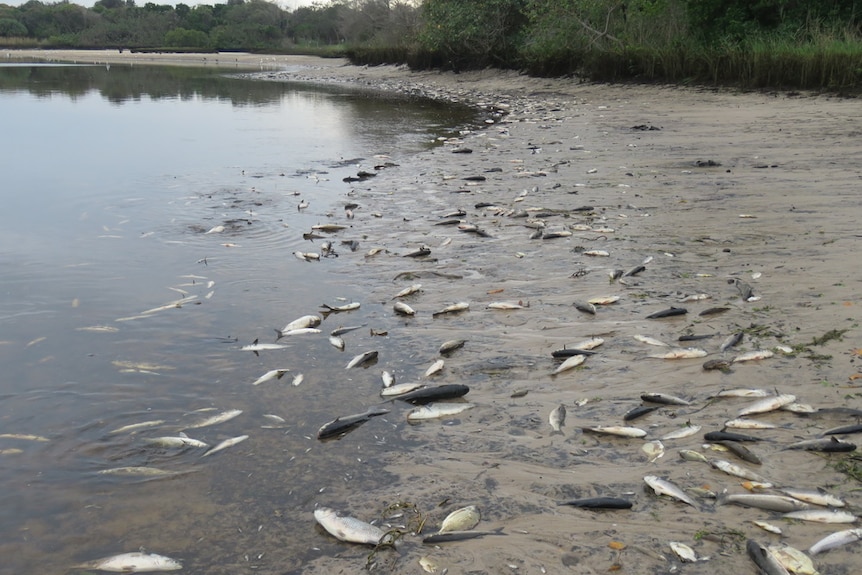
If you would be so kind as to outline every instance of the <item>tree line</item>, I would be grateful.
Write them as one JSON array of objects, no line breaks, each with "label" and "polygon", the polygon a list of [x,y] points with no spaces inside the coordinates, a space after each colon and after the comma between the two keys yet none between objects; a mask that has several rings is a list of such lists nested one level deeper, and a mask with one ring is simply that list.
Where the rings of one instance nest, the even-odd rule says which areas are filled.
[{"label": "tree line", "polygon": [[349,57],[355,64],[406,63],[413,67],[461,70],[491,66],[520,69],[539,75],[576,74],[599,80],[640,80],[848,90],[862,87],[862,0],[335,0],[289,11],[265,0],[231,0],[218,5],[160,5],[150,2],[139,7],[134,0],[100,0],[90,9],[64,1],[54,4],[31,0],[17,8],[0,3],[0,41],[4,46],[245,51],[330,54]]}]

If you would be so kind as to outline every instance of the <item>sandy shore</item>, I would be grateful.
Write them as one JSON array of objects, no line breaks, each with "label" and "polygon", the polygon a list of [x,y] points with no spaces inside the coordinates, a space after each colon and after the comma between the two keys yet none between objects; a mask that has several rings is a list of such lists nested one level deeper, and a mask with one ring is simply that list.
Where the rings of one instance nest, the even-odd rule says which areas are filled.
[{"label": "sandy shore", "polygon": [[[764,462],[756,467],[704,446],[703,433],[718,430],[751,400],[707,401],[721,389],[754,388],[783,392],[816,409],[862,406],[858,393],[862,332],[859,323],[862,157],[862,121],[858,101],[815,95],[768,94],[663,86],[608,86],[489,70],[458,74],[410,71],[396,67],[357,68],[335,59],[233,55],[206,56],[206,66],[259,65],[261,79],[344,83],[468,102],[498,114],[487,128],[413,158],[352,189],[351,198],[362,206],[353,225],[403,252],[424,242],[432,257],[406,265],[403,259],[371,260],[356,272],[378,282],[368,299],[383,301],[418,277],[426,292],[409,303],[425,312],[411,327],[417,339],[438,344],[455,334],[470,341],[463,352],[447,360],[447,369],[476,383],[468,397],[479,406],[453,426],[420,426],[404,430],[410,439],[439,449],[393,454],[385,470],[402,478],[396,494],[428,508],[447,498],[456,506],[476,503],[483,511],[482,530],[501,528],[508,534],[435,549],[416,545],[384,560],[401,572],[419,572],[418,557],[427,554],[450,573],[661,573],[680,563],[667,544],[680,540],[711,560],[685,566],[687,573],[735,574],[755,571],[744,550],[747,538],[806,549],[824,536],[847,526],[782,521],[778,514],[698,499],[696,508],[657,496],[644,486],[644,475],[658,475],[684,488],[745,493],[745,480],[678,457],[683,447],[753,468],[777,487],[825,488],[859,508],[858,484],[832,467],[843,455],[781,449],[833,426],[856,422],[855,414],[772,412],[756,416],[778,426],[767,430],[734,430],[764,439],[752,447]],[[688,438],[663,441],[664,457],[645,452],[645,440],[582,433],[584,425],[618,424],[646,391],[691,399],[693,406],[668,406],[625,425],[642,427],[653,441],[690,423],[703,429]],[[201,56],[63,52],[55,58],[75,61],[201,64]],[[554,376],[551,352],[594,336],[606,341],[580,368]],[[595,512],[556,506],[560,500],[597,495],[630,498],[634,510]],[[351,550],[304,566],[302,573],[358,572],[363,559]],[[392,502],[393,485],[372,492],[340,494],[346,510],[382,509]],[[850,573],[859,569],[858,549],[844,548],[816,557],[821,572]],[[668,349],[639,342],[634,335],[647,335],[675,347],[701,347],[709,357],[674,360],[649,358]],[[734,364],[728,372],[703,370],[703,362],[757,350],[772,350],[772,358]],[[436,216],[458,209],[488,237],[436,225]],[[472,310],[453,319],[431,320],[430,310],[467,299]],[[572,303],[603,296],[620,298],[590,314],[577,311]],[[551,433],[548,414],[562,403],[569,413],[562,434]],[[672,306],[685,306],[687,314],[658,320],[646,316]],[[751,520],[768,520],[783,527],[783,539],[759,529]],[[539,221],[564,237],[531,240]],[[727,335],[747,332],[736,349],[718,352]],[[629,270],[642,263],[645,271],[611,282],[608,271]],[[505,311],[485,308],[490,302],[529,303],[529,307]],[[681,344],[678,337],[693,334],[711,337]],[[832,329],[842,335],[816,345]],[[748,301],[740,297],[745,284],[752,290]],[[407,269],[413,276],[394,282]]]}]

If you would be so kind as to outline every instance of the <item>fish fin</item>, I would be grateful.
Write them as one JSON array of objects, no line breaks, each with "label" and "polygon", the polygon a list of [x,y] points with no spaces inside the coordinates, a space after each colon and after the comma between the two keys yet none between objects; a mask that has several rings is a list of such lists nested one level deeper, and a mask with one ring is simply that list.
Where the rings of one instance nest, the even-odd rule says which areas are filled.
[{"label": "fish fin", "polygon": [[284,337],[283,331],[278,329],[274,329],[274,330],[277,334],[276,342],[277,341],[278,341],[283,337]]}]

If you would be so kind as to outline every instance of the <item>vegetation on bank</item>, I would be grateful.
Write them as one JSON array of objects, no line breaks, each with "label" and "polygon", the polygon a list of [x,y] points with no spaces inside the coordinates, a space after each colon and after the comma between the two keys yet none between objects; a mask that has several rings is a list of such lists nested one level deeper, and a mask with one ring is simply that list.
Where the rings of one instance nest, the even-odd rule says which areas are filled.
[{"label": "vegetation on bank", "polygon": [[136,5],[135,0],[98,0],[92,9],[65,2],[50,4],[31,0],[19,7],[0,4],[0,44],[8,47],[97,48],[300,53],[349,57],[356,64],[400,63],[419,68],[463,70],[488,67],[519,69],[535,75],[577,75],[596,80],[619,81],[630,80],[743,86],[751,88],[823,89],[857,93],[862,85],[862,0],[335,0],[289,11],[265,0],[229,0],[223,5]]}]

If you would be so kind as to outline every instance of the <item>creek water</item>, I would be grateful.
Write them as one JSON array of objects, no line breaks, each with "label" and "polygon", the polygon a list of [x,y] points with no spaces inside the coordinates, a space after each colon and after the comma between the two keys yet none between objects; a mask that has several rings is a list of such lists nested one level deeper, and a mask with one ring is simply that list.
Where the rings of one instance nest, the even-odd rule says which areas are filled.
[{"label": "creek water", "polygon": [[[353,183],[342,181],[363,171],[374,174],[477,121],[475,109],[341,88],[243,80],[216,70],[138,66],[82,66],[10,62],[0,67],[2,199],[6,216],[0,232],[0,356],[4,370],[0,390],[0,548],[2,573],[61,572],[99,557],[141,548],[181,559],[189,573],[284,571],[311,550],[298,534],[311,531],[306,515],[324,477],[341,474],[343,459],[318,459],[317,427],[360,406],[345,379],[344,366],[357,350],[349,340],[344,353],[331,346],[324,335],[339,325],[367,323],[360,312],[326,318],[323,336],[296,335],[281,339],[284,348],[253,353],[240,348],[255,341],[274,343],[277,329],[299,316],[318,312],[322,302],[335,306],[362,299],[363,286],[325,271],[338,257],[309,262],[293,256],[296,251],[320,253],[321,238],[303,239],[313,225],[337,222],[349,227],[339,239],[352,239],[345,210]],[[152,446],[147,440],[182,432],[211,446],[231,437],[249,435],[243,444],[202,459],[203,450]],[[352,470],[391,447],[382,439],[364,443],[359,459],[351,453]],[[243,413],[223,424],[189,429],[204,418],[229,410]],[[156,468],[168,474],[155,476],[104,471],[132,467]],[[291,371],[282,378],[252,386],[263,373],[281,367]],[[335,253],[352,251],[333,239]],[[143,428],[116,431],[143,422]],[[301,372],[304,383],[290,385]]]}]

